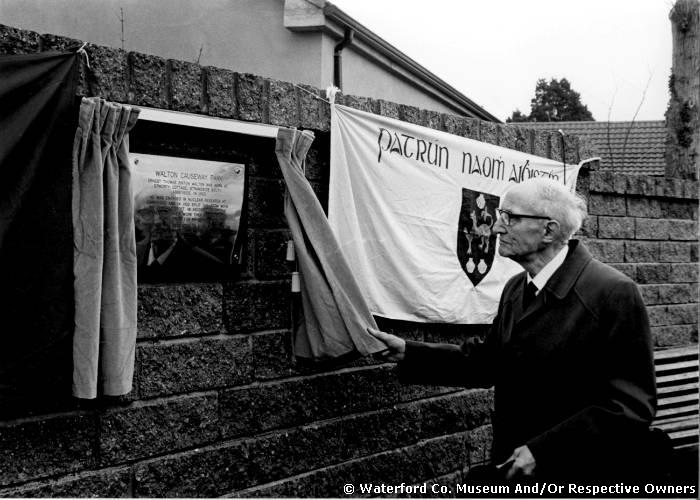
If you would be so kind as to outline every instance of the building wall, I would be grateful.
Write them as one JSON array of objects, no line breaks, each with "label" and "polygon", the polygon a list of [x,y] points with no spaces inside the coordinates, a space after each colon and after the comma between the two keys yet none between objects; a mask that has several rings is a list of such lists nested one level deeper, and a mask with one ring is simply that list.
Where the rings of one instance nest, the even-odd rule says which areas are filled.
[{"label": "building wall", "polygon": [[[130,0],[53,0],[49,3],[43,0],[0,0],[0,22],[29,30],[53,33],[115,48],[121,48],[121,8],[124,14],[124,46],[126,50],[152,54],[162,57],[214,66],[312,86],[323,89],[333,84],[333,64],[334,46],[339,41],[320,31],[293,32],[283,27],[284,0],[206,0],[206,11],[199,0],[160,0],[168,9],[153,7],[159,3]],[[449,107],[348,47],[343,53],[343,88],[346,93],[390,100],[448,113]]]},{"label": "building wall", "polygon": [[[239,281],[213,284],[140,285],[135,389],[129,396],[82,403],[67,399],[55,405],[17,413],[0,421],[0,496],[174,497],[179,496],[344,496],[343,485],[367,482],[394,484],[432,481],[446,486],[460,483],[469,466],[489,460],[491,391],[399,385],[393,365],[361,359],[348,364],[309,365],[294,360],[291,351],[290,310],[290,269],[284,259],[288,233],[283,215],[283,183],[269,140],[251,139],[222,145],[245,159],[249,172],[249,227],[245,270]],[[588,197],[591,216],[581,234],[598,256],[632,276],[642,286],[658,347],[697,343],[697,182],[591,173],[582,174],[578,189]],[[286,82],[89,44],[91,71],[83,67],[80,94],[96,94],[114,101],[315,130],[316,138],[308,156],[307,175],[324,204],[326,200],[329,162],[328,105]],[[561,158],[558,136],[434,112],[391,102],[339,95],[341,103],[475,139],[553,158]],[[0,54],[28,53],[67,46],[71,40],[0,26]],[[409,338],[456,342],[480,329],[383,321],[379,326]],[[569,136],[565,153],[571,162],[591,155],[585,143]]]},{"label": "building wall", "polygon": [[[343,75],[342,89],[345,93],[360,96],[367,96],[377,99],[383,99],[398,103],[411,105],[426,109],[447,113],[454,113],[453,109],[443,102],[425,92],[418,90],[414,85],[410,84],[386,68],[369,61],[351,46],[345,48],[342,53]],[[330,59],[331,63],[333,53],[331,45]]]},{"label": "building wall", "polygon": [[124,49],[180,60],[215,66],[324,88],[332,83],[332,68],[329,80],[321,80],[321,32],[293,33],[283,27],[284,0],[207,0],[203,2],[195,0],[155,0],[146,2],[135,0],[62,0],[0,0],[0,23],[40,32],[49,32],[115,48],[122,48],[121,8],[124,16]]}]

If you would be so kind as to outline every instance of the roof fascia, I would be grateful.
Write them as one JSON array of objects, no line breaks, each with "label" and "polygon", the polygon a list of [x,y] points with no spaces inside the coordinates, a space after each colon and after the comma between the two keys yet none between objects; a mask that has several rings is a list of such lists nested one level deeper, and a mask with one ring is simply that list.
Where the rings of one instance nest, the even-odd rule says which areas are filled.
[{"label": "roof fascia", "polygon": [[342,38],[347,27],[355,32],[355,38],[351,48],[391,73],[419,88],[458,113],[501,124],[499,119],[481,107],[418,63],[397,49],[334,5],[324,0],[285,0],[285,27],[293,31],[320,31],[336,39]]}]

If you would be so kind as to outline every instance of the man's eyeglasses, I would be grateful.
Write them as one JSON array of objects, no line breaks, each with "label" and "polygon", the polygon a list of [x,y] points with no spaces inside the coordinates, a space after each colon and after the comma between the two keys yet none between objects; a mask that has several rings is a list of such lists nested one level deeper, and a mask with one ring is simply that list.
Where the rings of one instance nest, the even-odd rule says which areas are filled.
[{"label": "man's eyeglasses", "polygon": [[523,214],[519,214],[513,213],[507,210],[496,208],[498,214],[504,225],[509,226],[511,225],[511,218],[525,218],[534,219],[549,220],[552,218],[545,216],[531,215]]}]

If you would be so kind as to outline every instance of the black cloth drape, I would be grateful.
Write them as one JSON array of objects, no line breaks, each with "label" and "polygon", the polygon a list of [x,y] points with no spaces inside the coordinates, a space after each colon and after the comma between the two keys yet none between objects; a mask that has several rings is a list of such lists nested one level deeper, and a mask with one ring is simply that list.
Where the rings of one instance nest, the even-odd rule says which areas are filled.
[{"label": "black cloth drape", "polygon": [[56,393],[59,385],[63,394],[70,394],[71,368],[71,341],[73,322],[73,248],[71,214],[71,157],[73,138],[77,124],[77,104],[75,100],[79,57],[76,53],[47,52],[37,54],[0,57],[0,223],[0,412],[8,408],[7,402],[18,398]]}]

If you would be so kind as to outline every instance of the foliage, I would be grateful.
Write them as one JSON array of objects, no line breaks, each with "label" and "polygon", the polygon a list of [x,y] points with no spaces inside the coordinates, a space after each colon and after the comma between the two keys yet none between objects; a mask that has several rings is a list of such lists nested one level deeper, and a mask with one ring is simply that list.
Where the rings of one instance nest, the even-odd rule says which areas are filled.
[{"label": "foliage", "polygon": [[562,77],[562,80],[552,79],[548,82],[544,79],[539,79],[536,85],[535,96],[531,101],[531,110],[528,116],[516,109],[506,122],[522,122],[526,121],[547,122],[570,121],[593,121],[593,117],[587,106],[581,103],[580,94],[572,89],[567,79]]}]

